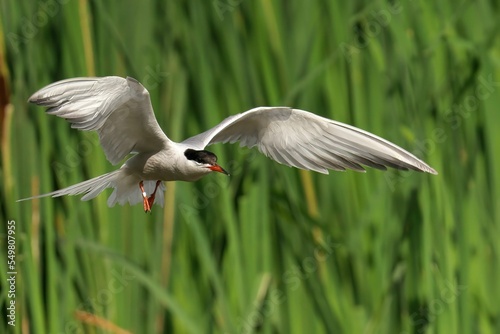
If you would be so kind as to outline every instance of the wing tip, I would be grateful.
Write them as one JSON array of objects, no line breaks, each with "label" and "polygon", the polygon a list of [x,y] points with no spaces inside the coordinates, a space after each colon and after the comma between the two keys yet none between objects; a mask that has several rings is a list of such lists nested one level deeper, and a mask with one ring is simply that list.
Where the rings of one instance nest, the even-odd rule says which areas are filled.
[{"label": "wing tip", "polygon": [[29,97],[27,101],[28,103],[39,104],[41,97],[40,90],[34,93]]},{"label": "wing tip", "polygon": [[428,167],[423,171],[433,175],[437,175],[439,174],[436,170],[429,166],[425,166]]},{"label": "wing tip", "polygon": [[414,169],[419,170],[417,171],[428,173],[434,175],[438,175],[438,172],[433,168],[423,161],[417,158],[415,158],[417,161],[410,165],[413,165]]}]

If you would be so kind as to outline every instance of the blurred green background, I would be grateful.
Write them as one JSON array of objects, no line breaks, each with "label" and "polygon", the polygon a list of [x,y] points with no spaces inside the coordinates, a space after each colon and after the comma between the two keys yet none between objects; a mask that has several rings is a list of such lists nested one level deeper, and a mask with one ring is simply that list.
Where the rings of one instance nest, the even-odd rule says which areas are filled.
[{"label": "blurred green background", "polygon": [[[22,333],[500,333],[500,193],[500,130],[500,5],[499,1],[306,1],[226,0],[192,1],[2,0],[0,34],[0,105],[1,145],[0,332]],[[196,183],[168,183],[165,209],[155,206],[151,216],[144,213],[141,205],[108,208],[105,203],[110,190],[89,202],[81,202],[78,197],[48,198],[19,203],[14,200],[59,189],[115,169],[106,160],[95,134],[73,131],[67,123],[26,102],[31,93],[56,80],[75,76],[133,76],[149,90],[159,123],[171,139],[179,141],[217,124],[222,118],[259,106],[287,105],[364,128],[409,150],[438,170],[439,176],[398,171],[337,172],[325,175],[300,171],[276,164],[252,150],[238,148],[237,144],[210,146],[231,176],[211,175]],[[16,327],[8,326],[7,224],[14,219],[16,243]]]}]

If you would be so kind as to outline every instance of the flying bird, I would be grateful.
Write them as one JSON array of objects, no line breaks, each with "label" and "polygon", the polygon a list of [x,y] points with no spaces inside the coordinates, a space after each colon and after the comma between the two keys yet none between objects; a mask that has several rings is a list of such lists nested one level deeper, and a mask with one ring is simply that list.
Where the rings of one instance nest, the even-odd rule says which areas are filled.
[{"label": "flying bird", "polygon": [[239,142],[241,147],[257,147],[260,152],[279,163],[293,167],[328,174],[328,170],[342,171],[348,169],[364,172],[363,165],[382,170],[387,167],[438,174],[433,168],[405,150],[388,141],[361,129],[316,115],[307,111],[285,107],[259,107],[228,117],[211,129],[178,143],[171,140],[164,134],[155,117],[148,90],[132,77],[104,77],[74,78],[55,82],[39,90],[29,98],[29,102],[48,108],[46,113],[64,118],[71,123],[71,127],[85,131],[97,131],[101,145],[108,160],[115,166],[129,154],[133,154],[119,169],[57,191],[20,200],[26,200],[48,196],[54,197],[84,194],[81,200],[90,200],[107,188],[115,188],[106,203],[111,207],[117,203],[134,205],[142,201],[145,212],[150,212],[154,203],[163,206],[164,181],[195,181],[213,172],[229,175],[217,162],[217,155],[204,149],[211,144]]}]

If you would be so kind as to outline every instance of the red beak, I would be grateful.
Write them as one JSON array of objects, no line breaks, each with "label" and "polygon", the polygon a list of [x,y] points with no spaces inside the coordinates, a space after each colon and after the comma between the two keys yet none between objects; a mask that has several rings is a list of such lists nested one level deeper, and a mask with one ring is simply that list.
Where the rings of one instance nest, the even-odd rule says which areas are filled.
[{"label": "red beak", "polygon": [[216,164],[212,166],[207,167],[213,171],[222,173],[226,175],[229,175],[229,173],[223,169],[220,165]]}]

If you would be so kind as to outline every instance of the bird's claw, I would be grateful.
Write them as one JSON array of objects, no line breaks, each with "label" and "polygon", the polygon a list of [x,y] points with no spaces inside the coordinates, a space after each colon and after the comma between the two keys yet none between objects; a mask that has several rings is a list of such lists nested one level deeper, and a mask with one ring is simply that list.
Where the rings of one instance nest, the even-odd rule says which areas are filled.
[{"label": "bird's claw", "polygon": [[153,193],[148,199],[148,203],[150,208],[152,207],[155,199],[155,194]]},{"label": "bird's claw", "polygon": [[147,197],[145,190],[144,191],[143,181],[140,181],[139,186],[142,193],[144,210],[147,213],[151,213],[151,209],[154,203],[155,197],[155,196],[157,189],[161,183],[160,179],[156,183],[155,189],[154,190],[150,197]]},{"label": "bird's claw", "polygon": [[145,213],[151,212],[151,204],[149,203],[149,199],[145,197],[143,201],[143,204]]}]

